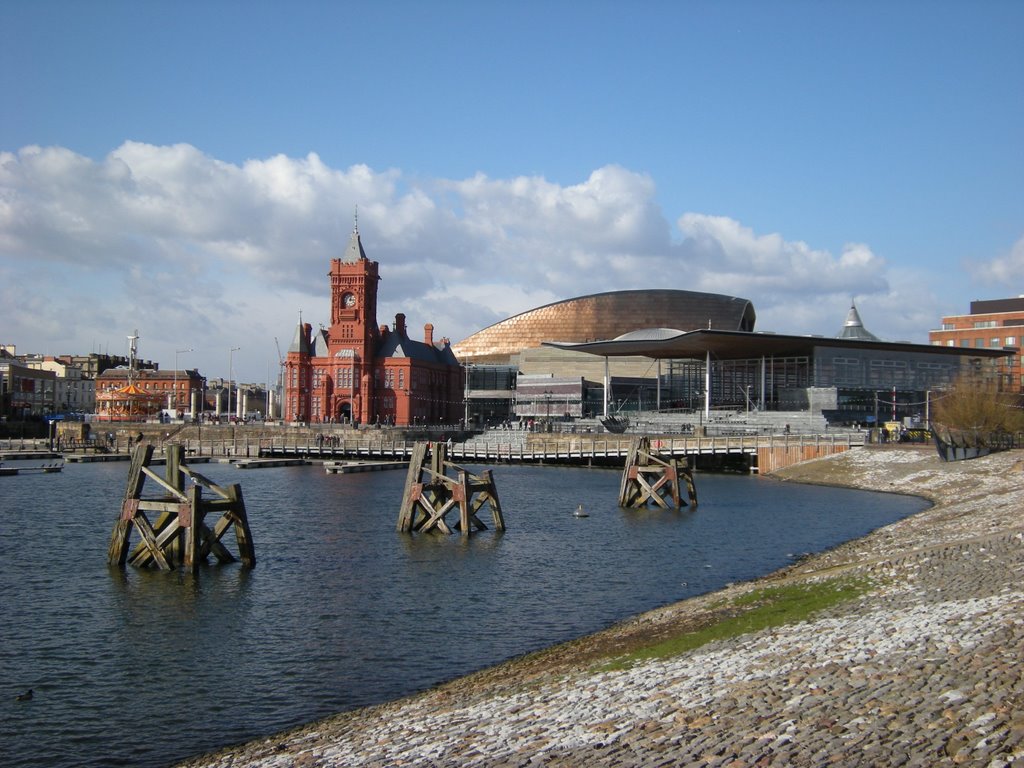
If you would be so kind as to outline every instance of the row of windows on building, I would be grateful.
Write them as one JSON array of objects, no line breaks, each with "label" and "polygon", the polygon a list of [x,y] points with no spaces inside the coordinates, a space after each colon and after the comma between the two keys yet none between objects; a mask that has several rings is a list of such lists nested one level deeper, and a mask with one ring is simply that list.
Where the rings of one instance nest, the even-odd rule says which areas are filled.
[{"label": "row of windows on building", "polygon": [[[952,347],[956,346],[965,347],[983,348],[988,347],[994,348],[1013,347],[1017,346],[1018,341],[1018,337],[1014,336],[1008,336],[1006,337],[989,337],[987,340],[983,337],[975,337],[973,340],[969,338],[949,339],[945,340],[945,346]],[[932,344],[938,346],[943,346],[942,341],[937,341]]]},{"label": "row of windows on building", "polygon": [[[332,380],[326,369],[316,368],[306,372],[305,384],[315,390],[319,389],[325,384],[333,384],[336,391],[346,392],[351,391],[359,391],[359,378],[353,367],[337,368]],[[375,367],[374,372],[375,385],[379,387],[382,383],[385,389],[406,389],[406,369],[385,368],[381,374],[381,369]],[[444,383],[442,374],[434,371],[414,371],[413,375],[409,377],[410,389],[437,387]],[[290,376],[292,388],[299,388],[300,370],[296,367],[292,367]]]},{"label": "row of windows on building", "polygon": [[[1001,322],[994,320],[987,320],[983,321],[974,321],[970,327],[974,329],[983,329],[1001,327]],[[965,330],[967,326],[954,323],[947,322],[942,324],[941,330],[948,331]],[[1009,324],[1020,324],[1018,323],[1006,323]]]},{"label": "row of windows on building", "polygon": [[[148,391],[163,390],[179,390],[184,391],[189,389],[190,382],[188,378],[182,377],[176,383],[173,381],[164,381],[148,379],[143,382],[140,382],[140,386]],[[124,379],[113,383],[101,384],[100,392],[113,391],[124,387]]]},{"label": "row of windows on building", "polygon": [[[315,395],[310,398],[310,420],[315,423],[322,423],[330,421],[334,416],[328,409],[324,400],[321,396]],[[433,406],[437,404],[436,400],[428,398],[411,398],[410,403],[410,415],[415,419],[423,420],[432,415]],[[384,394],[376,398],[377,406],[374,410],[384,419],[396,416],[396,399],[394,395]],[[293,413],[297,413],[299,406],[299,396],[291,396],[290,402]]]}]

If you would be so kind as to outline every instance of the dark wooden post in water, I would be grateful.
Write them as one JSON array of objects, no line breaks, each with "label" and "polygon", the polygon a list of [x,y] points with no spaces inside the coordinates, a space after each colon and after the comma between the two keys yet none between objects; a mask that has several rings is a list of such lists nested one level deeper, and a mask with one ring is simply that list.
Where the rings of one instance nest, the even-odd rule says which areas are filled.
[{"label": "dark wooden post in water", "polygon": [[[211,553],[223,564],[237,560],[220,541],[230,526],[234,525],[239,559],[249,568],[256,564],[254,549],[240,485],[223,488],[186,466],[182,461],[182,446],[168,444],[165,477],[161,477],[150,468],[154,446],[146,443],[135,446],[120,514],[113,531],[108,553],[108,564],[123,567],[126,562],[138,567],[153,565],[161,569],[169,570],[180,565],[195,572]],[[164,492],[160,498],[141,498],[146,478],[153,480]],[[141,541],[131,550],[130,539],[133,528],[138,530]],[[209,513],[219,513],[220,517],[210,528],[205,522]],[[218,498],[203,499],[202,493],[205,487]],[[157,513],[155,522],[151,524],[145,512]],[[193,483],[188,489],[184,487],[186,478]]]},{"label": "dark wooden post in water", "polygon": [[685,505],[680,488],[680,483],[685,481],[690,504],[697,507],[697,494],[691,470],[685,457],[681,460],[671,457],[665,460],[652,452],[649,438],[645,436],[633,439],[623,473],[620,488],[619,505],[623,507],[644,507],[651,501],[666,509],[669,505],[666,499],[670,498],[676,510]]},{"label": "dark wooden post in water", "polygon": [[[455,527],[464,536],[469,536],[473,530],[488,530],[477,514],[485,504],[490,504],[495,530],[504,531],[505,526],[495,485],[490,469],[477,476],[459,466],[447,461],[447,447],[443,444],[435,443],[429,449],[429,467],[428,462],[428,444],[417,441],[412,450],[397,528],[401,532],[426,532],[436,530],[450,534],[454,531],[445,520],[445,516],[457,506],[459,513],[459,520]],[[455,477],[448,476],[448,470],[455,471]]]}]

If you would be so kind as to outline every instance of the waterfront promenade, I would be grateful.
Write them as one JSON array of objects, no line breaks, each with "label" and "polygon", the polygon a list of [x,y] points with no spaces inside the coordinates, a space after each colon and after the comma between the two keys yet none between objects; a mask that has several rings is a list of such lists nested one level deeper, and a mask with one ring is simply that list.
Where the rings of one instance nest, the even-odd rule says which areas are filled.
[{"label": "waterfront promenade", "polygon": [[[867,447],[790,467],[777,473],[780,479],[920,494],[934,501],[933,508],[765,578],[649,612],[601,633],[503,664],[407,699],[349,713],[188,762],[187,766],[490,766],[867,766],[1007,766],[1024,758],[1024,451],[1007,452],[968,462],[944,464],[926,447]],[[786,584],[825,589],[829,584],[859,584],[860,593],[800,622],[729,634],[695,649],[649,660],[609,666],[616,658],[667,639],[739,619],[754,605],[746,598]]]},{"label": "waterfront promenade", "polygon": [[[455,435],[441,428],[428,431],[330,429],[325,432],[310,428],[208,427],[199,430],[178,425],[171,429],[139,424],[139,428],[111,433],[111,442],[95,441],[86,446],[64,446],[63,452],[71,461],[128,460],[132,438],[138,433],[154,445],[156,457],[162,456],[167,445],[180,444],[186,456],[233,462],[254,459],[301,459],[313,462],[344,460],[365,461],[408,461],[418,441],[447,441],[449,459],[464,463],[534,463],[585,466],[621,466],[637,434],[534,432],[516,429],[488,430],[477,434]],[[651,433],[652,446],[661,456],[688,457],[698,468],[745,468],[755,472],[768,472],[801,461],[865,445],[866,433],[858,431],[832,432],[804,434],[731,434],[704,436],[685,436],[669,433]],[[45,450],[54,444],[45,440],[0,440],[0,457],[7,451]]]}]

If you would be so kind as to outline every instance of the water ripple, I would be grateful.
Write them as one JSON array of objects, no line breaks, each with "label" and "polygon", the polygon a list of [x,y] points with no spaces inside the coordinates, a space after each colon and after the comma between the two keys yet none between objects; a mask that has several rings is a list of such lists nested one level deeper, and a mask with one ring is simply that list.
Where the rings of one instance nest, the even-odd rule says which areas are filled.
[{"label": "water ripple", "polygon": [[[236,565],[204,568],[197,579],[178,573],[109,569],[104,560],[126,477],[126,466],[69,464],[60,475],[27,475],[2,479],[0,541],[0,764],[10,768],[82,766],[160,766],[190,755],[415,691],[523,653],[605,627],[631,614],[776,569],[787,563],[787,553],[818,551],[922,508],[918,499],[782,484],[750,477],[699,476],[702,504],[696,511],[622,510],[617,507],[618,471],[501,466],[494,471],[509,530],[462,537],[408,536],[394,532],[404,473],[329,475],[318,468],[280,468],[240,474],[230,466],[212,465],[202,471],[217,483],[243,482],[259,565],[251,572]],[[33,701],[14,702],[14,695],[32,687]],[[571,514],[581,502],[591,516],[581,520]]]}]

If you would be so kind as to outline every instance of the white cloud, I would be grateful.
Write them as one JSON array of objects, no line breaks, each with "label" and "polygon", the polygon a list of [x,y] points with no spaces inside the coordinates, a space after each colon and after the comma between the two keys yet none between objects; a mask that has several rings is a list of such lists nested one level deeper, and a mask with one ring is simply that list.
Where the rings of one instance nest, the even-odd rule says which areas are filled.
[{"label": "white cloud", "polygon": [[[314,325],[328,320],[328,261],[344,252],[357,204],[365,249],[382,267],[379,323],[391,323],[396,312],[405,312],[411,330],[433,322],[436,336],[456,340],[512,314],[572,296],[612,290],[663,287],[720,292],[753,300],[762,330],[832,334],[840,328],[851,297],[856,296],[867,326],[881,336],[906,338],[912,323],[932,324],[939,314],[925,287],[906,301],[892,268],[865,244],[849,244],[837,255],[776,233],[760,234],[727,217],[685,212],[677,221],[682,240],[674,243],[651,177],[615,165],[599,168],[578,185],[562,186],[538,177],[409,180],[394,168],[379,172],[361,165],[339,170],[327,167],[315,153],[302,158],[278,156],[237,165],[217,160],[188,145],[160,146],[128,142],[97,162],[59,147],[29,147],[0,154],[0,341],[47,354],[101,350],[123,353],[125,335],[139,328],[141,356],[173,366],[175,349],[196,348],[178,361],[211,377],[226,376],[229,347],[242,346],[234,356],[236,375],[258,382],[275,375],[275,336],[284,350],[292,337],[299,312]],[[993,274],[1023,272],[1020,242],[1009,256],[990,265]],[[913,276],[913,285],[926,286],[925,276]]]},{"label": "white cloud", "polygon": [[805,242],[785,240],[780,234],[757,235],[750,229],[727,217],[688,213],[679,219],[678,225],[685,238],[679,247],[680,257],[690,269],[695,269],[705,290],[743,296],[745,291],[795,296],[799,295],[876,293],[886,290],[885,263],[862,244],[847,244],[838,258],[825,251],[812,249]]},{"label": "white cloud", "polygon": [[[1001,284],[1006,290],[1006,297],[1021,294],[1019,286],[1024,279],[1024,235],[1013,244],[1007,253],[996,257],[988,261],[984,261],[974,265],[981,281],[990,284]],[[1006,284],[1012,284],[1017,283],[1018,288],[1014,290],[1009,288]]]}]

